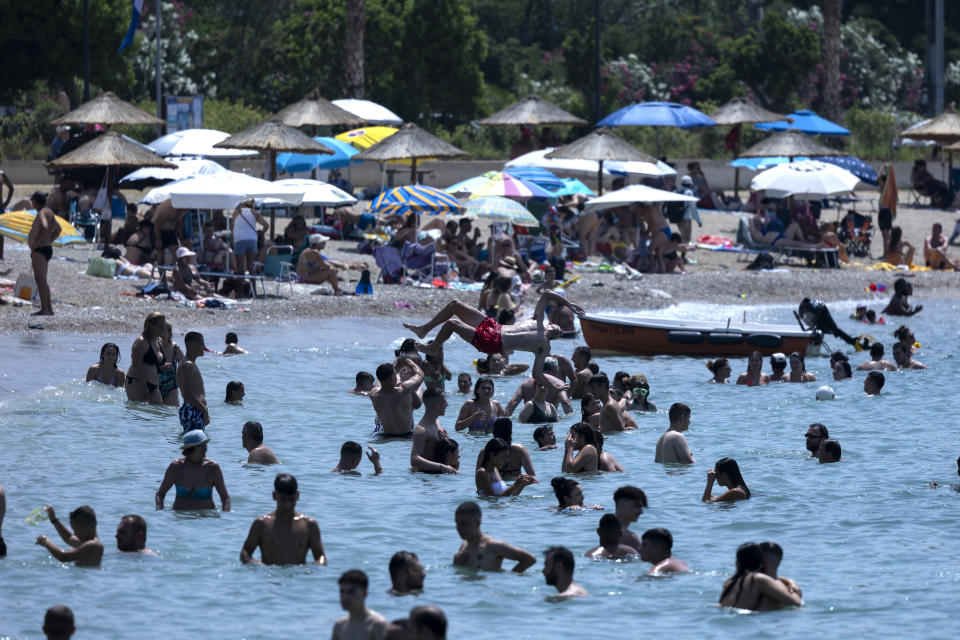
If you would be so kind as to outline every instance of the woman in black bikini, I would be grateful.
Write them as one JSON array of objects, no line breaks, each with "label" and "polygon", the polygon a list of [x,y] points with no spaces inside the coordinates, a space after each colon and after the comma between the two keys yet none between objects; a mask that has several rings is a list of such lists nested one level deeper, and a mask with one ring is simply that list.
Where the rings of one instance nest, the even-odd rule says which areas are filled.
[{"label": "woman in black bikini", "polygon": [[559,418],[557,407],[546,400],[547,391],[545,386],[541,384],[537,384],[533,399],[527,402],[521,411],[518,417],[518,422],[528,424],[540,424],[557,422]]},{"label": "woman in black bikini", "polygon": [[752,542],[747,542],[738,547],[736,557],[736,572],[734,576],[725,581],[719,600],[719,605],[758,611],[765,597],[778,604],[798,606],[802,604],[801,598],[789,590],[782,582],[763,573],[763,554],[759,544]]},{"label": "woman in black bikini", "polygon": [[159,375],[164,363],[161,340],[166,331],[166,320],[164,314],[157,312],[152,312],[145,318],[143,332],[134,341],[131,351],[131,364],[127,371],[125,389],[129,400],[135,402],[146,402],[159,405],[163,403],[159,387]]}]

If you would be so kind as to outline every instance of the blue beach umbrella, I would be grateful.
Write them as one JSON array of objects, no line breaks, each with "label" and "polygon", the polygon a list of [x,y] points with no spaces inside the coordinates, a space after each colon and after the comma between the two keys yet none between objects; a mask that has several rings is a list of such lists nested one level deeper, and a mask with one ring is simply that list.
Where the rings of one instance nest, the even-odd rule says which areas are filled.
[{"label": "blue beach umbrella", "polygon": [[701,112],[691,107],[677,103],[665,102],[646,102],[633,104],[622,108],[607,116],[596,125],[599,126],[634,126],[675,127],[683,129],[691,129],[701,127],[715,126],[716,122]]},{"label": "blue beach umbrella", "polygon": [[553,193],[556,197],[560,197],[581,194],[592,197],[596,195],[594,191],[578,179],[572,178],[562,178],[563,186]]},{"label": "blue beach umbrella", "polygon": [[841,167],[852,173],[862,181],[872,185],[878,185],[878,180],[877,172],[868,164],[864,161],[856,157],[850,156],[845,156],[829,157],[825,156],[823,157],[814,157],[812,159],[836,165]]},{"label": "blue beach umbrella", "polygon": [[531,182],[551,192],[558,190],[564,186],[563,180],[547,169],[542,167],[532,166],[514,166],[510,167],[505,167],[504,171],[527,182]]},{"label": "blue beach umbrella", "polygon": [[408,185],[394,188],[382,193],[370,203],[367,210],[373,213],[405,215],[409,213],[438,215],[443,214],[462,214],[465,208],[457,199],[445,192],[432,187],[420,185]]},{"label": "blue beach umbrella", "polygon": [[278,153],[276,160],[277,172],[285,171],[291,173],[309,171],[315,168],[324,169],[338,168],[361,163],[358,161],[352,161],[352,157],[360,152],[354,146],[331,137],[315,137],[314,140],[333,150],[334,154],[316,154]]},{"label": "blue beach umbrella", "polygon": [[779,132],[789,130],[797,130],[809,135],[838,136],[850,136],[850,131],[826,119],[819,116],[814,112],[809,110],[799,110],[787,115],[787,119],[769,123],[759,123],[755,125],[756,129],[766,130]]},{"label": "blue beach umbrella", "polygon": [[762,170],[793,161],[799,161],[808,160],[809,158],[801,156],[792,159],[786,156],[774,156],[772,157],[739,158],[728,163],[728,166],[739,168],[744,168],[756,171]]}]

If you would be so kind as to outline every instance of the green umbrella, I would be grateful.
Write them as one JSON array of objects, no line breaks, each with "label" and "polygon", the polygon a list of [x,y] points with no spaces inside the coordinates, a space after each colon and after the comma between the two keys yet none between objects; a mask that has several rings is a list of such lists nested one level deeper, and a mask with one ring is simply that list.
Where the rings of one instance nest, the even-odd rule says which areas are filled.
[{"label": "green umbrella", "polygon": [[521,204],[508,198],[497,196],[487,196],[473,199],[467,201],[465,215],[472,217],[489,220],[494,222],[507,223],[518,226],[531,227],[539,227],[540,224],[536,217]]}]

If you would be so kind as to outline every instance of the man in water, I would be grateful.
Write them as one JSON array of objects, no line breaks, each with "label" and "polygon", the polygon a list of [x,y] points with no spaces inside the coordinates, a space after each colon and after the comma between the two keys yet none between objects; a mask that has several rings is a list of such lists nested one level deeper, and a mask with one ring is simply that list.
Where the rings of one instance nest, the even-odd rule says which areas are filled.
[{"label": "man in water", "polygon": [[42,630],[48,640],[69,640],[75,632],[74,614],[70,608],[64,605],[56,605],[47,609]]},{"label": "man in water", "polygon": [[377,415],[377,430],[383,437],[413,437],[413,398],[424,377],[423,371],[409,355],[402,355],[397,359],[398,363],[402,362],[413,371],[413,375],[401,382],[393,363],[383,363],[376,368],[376,375],[381,387],[370,392],[369,396]]},{"label": "man in water", "polygon": [[185,344],[187,352],[176,374],[179,388],[183,401],[179,411],[179,417],[184,433],[197,429],[203,430],[210,421],[205,395],[204,382],[199,368],[196,363],[196,359],[202,356],[206,348],[202,334],[198,332],[190,332],[185,335]]},{"label": "man in water", "polygon": [[410,640],[446,640],[447,621],[443,611],[434,606],[417,606],[410,610],[409,621]]},{"label": "man in water", "polygon": [[397,551],[391,558],[389,564],[389,570],[392,586],[388,593],[397,596],[402,596],[422,592],[426,574],[417,555],[411,552],[403,551]]},{"label": "man in water", "polygon": [[[356,470],[363,458],[363,450],[361,445],[353,441],[347,441],[341,446],[340,459],[337,465],[331,472],[350,472]],[[375,475],[379,475],[383,472],[380,462],[380,455],[378,451],[371,446],[368,445],[367,457],[374,466]]]},{"label": "man in water", "polygon": [[53,211],[46,206],[46,196],[43,192],[37,191],[31,197],[31,201],[37,212],[30,229],[27,241],[31,254],[31,262],[40,300],[40,310],[32,315],[41,316],[53,315],[52,302],[50,288],[47,280],[48,264],[53,254],[52,244],[62,231]]},{"label": "man in water", "polygon": [[589,366],[592,356],[592,352],[590,348],[586,346],[578,346],[573,350],[571,361],[574,372],[575,379],[572,383],[570,395],[573,400],[581,399],[588,391],[589,382],[593,374]]},{"label": "man in water", "polygon": [[868,398],[869,397],[877,396],[880,394],[885,382],[885,377],[880,371],[870,371],[867,375],[864,381],[864,390]]},{"label": "man in water", "polygon": [[834,439],[826,439],[821,443],[816,455],[817,455],[820,464],[841,462],[842,449],[838,441]]},{"label": "man in water", "polygon": [[[316,520],[296,511],[295,507],[299,497],[297,479],[290,474],[282,473],[275,476],[273,498],[276,502],[276,510],[255,520],[252,524],[240,554],[240,558],[243,563],[260,563],[272,565],[305,564],[308,549],[312,552],[315,564],[326,566],[327,562],[322,543],[320,530]],[[261,557],[259,561],[252,556],[259,546]]]},{"label": "man in water", "polygon": [[828,430],[826,426],[820,423],[812,423],[808,428],[805,435],[806,443],[806,449],[810,452],[811,456],[817,456],[822,442],[829,438]]},{"label": "man in water", "polygon": [[366,371],[359,371],[355,377],[355,388],[347,392],[356,395],[370,395],[370,393],[379,387],[373,375]]},{"label": "man in water", "polygon": [[146,556],[158,556],[155,552],[145,546],[147,531],[147,523],[141,516],[133,514],[123,516],[123,517],[118,525],[116,533],[117,549],[122,552],[137,553]]},{"label": "man in water", "polygon": [[374,639],[379,640],[384,637],[389,623],[384,616],[366,607],[365,602],[368,591],[368,579],[365,572],[353,569],[343,573],[338,580],[340,603],[348,615],[338,619],[334,625],[332,633],[332,640],[363,640]]},{"label": "man in water", "polygon": [[635,486],[625,485],[617,489],[613,496],[615,504],[615,514],[619,519],[622,526],[622,534],[619,543],[631,546],[639,553],[641,541],[637,534],[629,528],[630,524],[636,522],[647,506],[647,499],[644,492]]},{"label": "man in water", "polygon": [[238,337],[236,333],[232,332],[227,332],[225,339],[226,346],[223,351],[222,355],[233,355],[246,354],[249,352],[238,345]]},{"label": "man in water", "polygon": [[651,563],[652,566],[647,575],[660,575],[666,573],[685,573],[691,571],[686,562],[671,556],[673,540],[672,535],[666,528],[655,528],[644,532],[641,539],[640,554],[642,560]]},{"label": "man in water", "polygon": [[912,359],[910,347],[900,342],[895,342],[892,349],[894,360],[899,368],[907,370],[916,370],[927,369],[927,366],[917,361]]},{"label": "man in water", "polygon": [[897,371],[897,365],[892,362],[887,361],[883,359],[884,352],[884,348],[883,344],[879,342],[874,342],[870,348],[870,360],[857,365],[856,370]]},{"label": "man in water", "polygon": [[619,518],[613,514],[606,514],[601,517],[597,532],[599,539],[599,546],[593,548],[586,552],[585,556],[594,559],[608,559],[615,560],[636,555],[639,551],[632,546],[622,543],[623,527]]},{"label": "man in water", "polygon": [[413,430],[413,438],[410,459],[411,466],[417,471],[437,473],[458,474],[457,470],[448,465],[436,462],[435,449],[441,437],[446,435],[438,419],[443,416],[448,405],[444,391],[434,387],[429,387],[423,392],[422,400],[425,410],[424,415]]},{"label": "man in water", "polygon": [[69,550],[62,550],[44,535],[39,535],[36,540],[36,544],[45,547],[54,558],[62,562],[74,562],[77,567],[99,567],[104,550],[104,546],[97,536],[95,512],[90,506],[84,505],[71,512],[69,518],[70,528],[65,527],[56,517],[53,507],[48,505],[46,511],[50,521],[61,537],[73,549]]},{"label": "man in water", "polygon": [[913,294],[913,286],[907,280],[901,277],[894,281],[894,294],[882,313],[891,316],[911,316],[922,310],[923,305],[910,306],[908,298]]},{"label": "man in water", "polygon": [[277,464],[280,462],[270,448],[263,444],[263,429],[261,423],[254,421],[248,421],[243,425],[242,432],[242,447],[249,452],[247,463],[262,464]]},{"label": "man in water", "polygon": [[475,502],[469,501],[459,505],[455,513],[455,520],[457,532],[464,541],[453,560],[454,565],[478,570],[500,571],[503,559],[512,560],[517,562],[512,571],[521,573],[534,564],[536,560],[532,553],[502,541],[494,539],[481,531],[482,511]]},{"label": "man in water", "polygon": [[[571,413],[573,409],[566,392],[557,388],[562,386],[563,380],[559,375],[557,358],[547,357],[544,362],[544,377],[557,379],[553,386],[546,385],[546,401],[563,408],[564,413]],[[517,406],[533,400],[538,383],[533,376],[529,376],[520,385],[514,395],[504,409],[506,415],[511,417]]]},{"label": "man in water", "polygon": [[770,356],[769,361],[771,369],[771,373],[768,378],[772,382],[781,382],[786,370],[787,362],[787,356],[781,352],[777,352]]},{"label": "man in water", "polygon": [[683,403],[674,403],[669,410],[669,417],[670,425],[667,431],[661,436],[656,445],[655,458],[655,463],[672,463],[693,464],[695,461],[690,451],[683,432],[689,429],[691,414],[691,409]]},{"label": "man in water", "polygon": [[461,395],[470,395],[472,392],[472,381],[470,373],[459,373],[457,380],[457,393]]},{"label": "man in water", "polygon": [[[778,569],[783,557],[783,550],[777,543],[771,542],[761,542],[759,545],[763,555],[763,573],[781,582],[789,591],[797,596],[802,598],[802,591],[792,579],[778,576]],[[782,608],[783,605],[769,598],[763,597],[757,610],[773,610]]]},{"label": "man in water", "polygon": [[544,564],[543,573],[547,585],[556,587],[560,598],[568,598],[586,596],[590,594],[573,580],[575,565],[575,560],[573,555],[567,547],[555,546],[546,550]]},{"label": "man in water", "polygon": [[599,430],[604,433],[617,432],[636,427],[625,423],[621,405],[610,396],[609,378],[603,372],[590,377],[589,390],[601,404]]}]

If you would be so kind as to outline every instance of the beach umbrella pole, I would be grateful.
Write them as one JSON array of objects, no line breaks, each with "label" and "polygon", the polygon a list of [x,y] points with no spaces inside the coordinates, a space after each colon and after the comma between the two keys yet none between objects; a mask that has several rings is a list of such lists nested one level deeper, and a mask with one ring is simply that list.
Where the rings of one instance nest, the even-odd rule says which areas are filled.
[{"label": "beach umbrella pole", "polygon": [[418,184],[417,177],[417,158],[411,158],[411,184],[416,185]]},{"label": "beach umbrella pole", "polygon": [[[272,150],[269,153],[269,171],[270,181],[272,182],[276,180],[276,151]],[[271,237],[275,237],[275,220],[276,216],[275,212],[275,208],[271,208],[270,227],[270,233]]]},{"label": "beach umbrella pole", "polygon": [[598,161],[598,195],[603,195],[603,160]]}]

